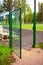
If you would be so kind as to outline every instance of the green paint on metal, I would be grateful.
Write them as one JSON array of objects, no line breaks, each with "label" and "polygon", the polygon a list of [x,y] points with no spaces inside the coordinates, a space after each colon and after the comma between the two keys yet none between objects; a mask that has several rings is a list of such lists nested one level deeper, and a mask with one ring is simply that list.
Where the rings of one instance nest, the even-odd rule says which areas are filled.
[{"label": "green paint on metal", "polygon": [[22,55],[21,51],[22,49],[22,24],[21,20],[22,22],[21,17],[21,7],[20,10],[20,59]]},{"label": "green paint on metal", "polygon": [[10,37],[9,42],[10,48],[12,48],[12,13],[13,12],[9,11],[9,39]]},{"label": "green paint on metal", "polygon": [[35,47],[36,41],[36,0],[34,0],[34,12],[33,23],[33,47]]},{"label": "green paint on metal", "polygon": [[3,19],[4,18],[0,17],[0,25],[2,25]]},{"label": "green paint on metal", "polygon": [[[6,24],[4,25],[4,19],[3,19],[3,26],[5,26],[5,28],[8,28],[9,29],[9,46],[10,46],[10,48],[13,48],[13,45],[12,44],[13,44],[12,40],[13,41],[13,39],[14,39],[14,44],[15,44],[17,50],[14,49],[16,51],[18,50],[17,55],[21,58],[22,54],[21,54],[22,53],[21,50],[22,50],[22,26],[21,26],[22,25],[22,22],[21,22],[22,20],[21,20],[21,8],[18,9],[17,10],[14,10],[15,14],[14,14],[14,17],[16,16],[16,18],[14,18],[15,20],[14,20],[14,23],[15,23],[14,28],[13,28],[12,23],[13,22],[12,19],[13,19],[12,14],[13,12],[12,11],[9,11],[9,15],[6,15],[6,19],[5,19]],[[14,38],[12,38],[13,37],[13,35],[12,35],[13,33],[12,32],[14,32]],[[15,31],[15,28],[17,31]],[[20,27],[18,28],[18,26]],[[15,42],[17,42],[17,44]],[[8,24],[10,24],[8,25]],[[17,31],[19,31],[17,32]],[[17,33],[15,34],[15,33]],[[17,45],[19,45],[17,46]],[[17,48],[17,47],[19,47]],[[17,12],[16,12],[17,11]],[[17,15],[18,14],[18,15]],[[14,29],[14,30],[13,30]],[[19,43],[19,44],[18,43]],[[12,52],[12,51],[11,52]],[[19,53],[18,52],[19,52]],[[19,55],[18,55],[19,54]]]}]

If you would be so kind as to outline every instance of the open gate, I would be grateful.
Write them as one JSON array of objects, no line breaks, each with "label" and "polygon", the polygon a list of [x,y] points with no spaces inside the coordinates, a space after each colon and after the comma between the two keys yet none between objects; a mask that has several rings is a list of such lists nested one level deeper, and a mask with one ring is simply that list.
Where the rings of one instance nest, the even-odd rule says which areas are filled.
[{"label": "open gate", "polygon": [[21,8],[13,11],[12,12],[12,47],[14,52],[21,58],[21,41],[22,43],[21,38],[21,31],[22,33],[21,28]]},{"label": "open gate", "polygon": [[21,41],[22,37],[21,39],[22,34],[21,36],[22,33],[21,28],[21,8],[18,9],[13,11],[8,12],[4,12],[0,14],[0,22],[1,24],[0,25],[2,25],[3,34],[1,33],[3,35],[7,35],[9,38],[8,37],[9,41],[8,39],[6,43],[4,42],[6,45],[7,42],[10,47],[11,48],[12,48],[15,53],[21,58],[21,45],[22,39]]}]

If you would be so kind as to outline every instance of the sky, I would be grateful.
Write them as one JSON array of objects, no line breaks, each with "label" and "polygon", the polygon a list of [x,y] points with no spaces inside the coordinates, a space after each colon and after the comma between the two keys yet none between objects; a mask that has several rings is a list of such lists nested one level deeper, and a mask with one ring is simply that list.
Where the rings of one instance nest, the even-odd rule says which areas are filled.
[{"label": "sky", "polygon": [[4,3],[3,2],[3,0],[0,0],[0,4]]},{"label": "sky", "polygon": [[[34,12],[34,0],[26,0],[26,1],[30,6],[33,12]],[[38,2],[41,2],[39,3],[43,2],[43,0],[36,0],[36,12],[38,12]]]}]

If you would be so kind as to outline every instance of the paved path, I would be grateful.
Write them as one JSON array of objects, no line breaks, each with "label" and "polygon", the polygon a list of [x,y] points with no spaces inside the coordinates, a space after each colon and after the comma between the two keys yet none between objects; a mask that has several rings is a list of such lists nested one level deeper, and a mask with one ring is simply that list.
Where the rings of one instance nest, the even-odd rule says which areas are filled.
[{"label": "paved path", "polygon": [[[22,47],[25,49],[27,49],[31,47],[33,42],[33,31],[29,30],[22,30]],[[36,38],[36,43],[43,43],[43,32],[41,31],[39,31],[41,32],[37,31]]]},{"label": "paved path", "polygon": [[[22,46],[24,49],[28,49],[28,48],[32,47],[33,41],[33,31],[31,30],[22,30]],[[36,43],[43,43],[43,31],[37,31],[36,38]],[[14,31],[14,28],[13,29]]]}]

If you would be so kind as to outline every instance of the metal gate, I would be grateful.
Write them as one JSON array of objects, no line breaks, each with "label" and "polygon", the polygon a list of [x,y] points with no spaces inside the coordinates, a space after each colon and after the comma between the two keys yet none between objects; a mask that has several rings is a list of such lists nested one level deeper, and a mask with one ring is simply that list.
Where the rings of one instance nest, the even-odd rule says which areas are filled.
[{"label": "metal gate", "polygon": [[21,29],[21,8],[13,11],[12,12],[12,47],[14,52],[21,58],[21,41],[22,43],[21,36],[22,35],[21,32],[22,32]]}]

